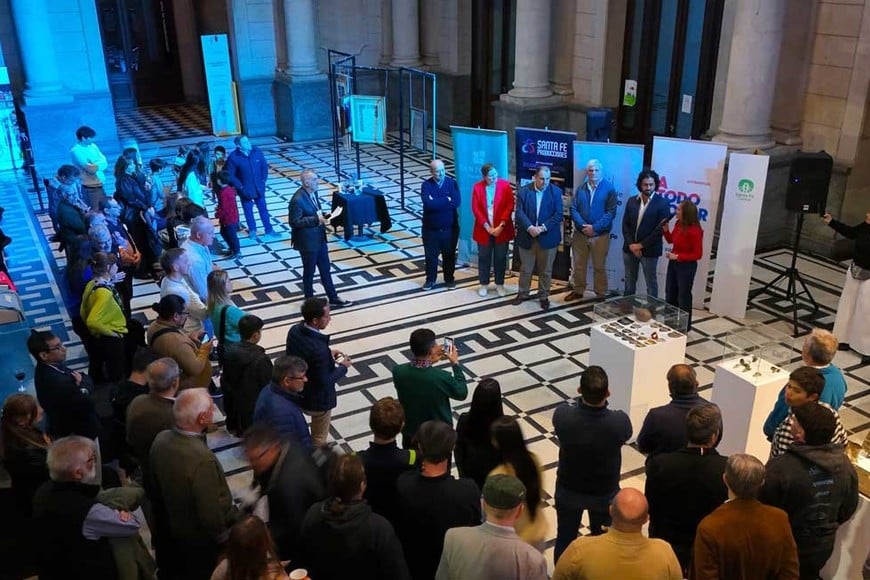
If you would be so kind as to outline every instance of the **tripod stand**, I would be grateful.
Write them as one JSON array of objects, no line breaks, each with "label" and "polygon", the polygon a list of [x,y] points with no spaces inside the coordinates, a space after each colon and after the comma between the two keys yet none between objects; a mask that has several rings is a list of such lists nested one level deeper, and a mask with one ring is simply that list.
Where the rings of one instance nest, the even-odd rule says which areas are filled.
[{"label": "tripod stand", "polygon": [[[794,332],[794,336],[798,336],[798,319],[797,314],[799,294],[805,294],[813,306],[813,313],[817,312],[819,308],[804,280],[796,266],[798,250],[805,215],[802,211],[798,217],[795,239],[792,249],[791,265],[775,278],[760,288],[749,293],[749,300],[753,300],[761,294],[766,293],[774,297],[779,297],[781,289],[776,285],[783,280],[787,280],[787,285],[785,291],[785,298],[791,302]],[[799,282],[803,292],[798,292],[797,286]]]}]

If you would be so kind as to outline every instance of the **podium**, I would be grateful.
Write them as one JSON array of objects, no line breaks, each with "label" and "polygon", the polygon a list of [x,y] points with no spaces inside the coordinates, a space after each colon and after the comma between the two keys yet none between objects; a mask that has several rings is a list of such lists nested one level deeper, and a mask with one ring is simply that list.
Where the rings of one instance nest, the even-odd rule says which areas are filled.
[{"label": "podium", "polygon": [[670,398],[666,375],[672,365],[684,363],[687,338],[684,333],[660,331],[662,341],[640,347],[619,338],[605,329],[609,323],[602,323],[591,327],[589,364],[601,366],[608,374],[610,389],[609,408],[623,410],[630,416],[633,430],[632,441],[637,437],[649,409],[667,404]]},{"label": "podium", "polygon": [[[751,360],[750,355],[724,361],[716,366],[712,391],[712,402],[718,405],[722,413],[723,427],[723,436],[717,450],[723,455],[730,455],[736,453],[749,453],[765,463],[770,455],[770,444],[763,432],[763,423],[773,408],[780,390],[788,382],[788,371],[761,359]],[[741,360],[747,363],[749,369],[742,365]]]}]

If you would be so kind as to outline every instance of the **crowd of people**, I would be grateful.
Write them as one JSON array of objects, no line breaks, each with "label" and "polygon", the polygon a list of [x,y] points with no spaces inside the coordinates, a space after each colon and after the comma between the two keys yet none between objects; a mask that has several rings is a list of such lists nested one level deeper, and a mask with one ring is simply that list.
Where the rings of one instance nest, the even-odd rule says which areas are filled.
[{"label": "crowd of people", "polygon": [[[43,578],[280,579],[298,568],[315,580],[346,577],[406,579],[547,578],[548,517],[542,462],[526,443],[519,418],[505,413],[498,377],[482,377],[455,426],[452,402],[469,398],[469,384],[456,345],[421,327],[409,336],[410,360],[391,369],[395,396],[381,398],[370,407],[371,444],[355,454],[328,441],[340,383],[353,364],[350,355],[332,347],[327,332],[334,309],[349,306],[332,285],[326,238],[328,215],[320,205],[317,173],[307,168],[288,208],[293,245],[302,255],[304,300],[281,355],[272,359],[260,345],[264,321],[233,305],[231,279],[213,263],[215,228],[204,207],[205,191],[213,193],[228,255],[238,254],[239,200],[252,238],[258,237],[253,207],[257,205],[266,238],[276,236],[265,202],[266,160],[243,136],[232,153],[203,144],[179,153],[175,188],[163,185],[161,159],[144,167],[136,149],[126,149],[115,165],[115,195],[105,196],[103,174],[108,164],[94,143],[94,130],[81,127],[71,164],[60,167],[50,207],[58,241],[67,255],[66,279],[72,323],[88,355],[88,373],[69,369],[63,340],[51,332],[33,330],[26,345],[35,362],[35,397],[21,393],[6,398],[0,423],[0,454],[10,477],[27,549],[21,554]],[[858,508],[857,473],[844,454],[845,431],[837,413],[848,389],[842,372],[831,363],[840,345],[832,333],[817,328],[804,341],[801,366],[792,371],[763,428],[772,448],[766,464],[746,453],[724,457],[715,450],[725,427],[720,410],[698,394],[698,380],[690,365],[674,365],[667,374],[671,403],[648,411],[636,445],[647,457],[645,490],[620,487],[623,448],[635,435],[626,412],[608,408],[609,378],[603,368],[589,365],[580,376],[577,399],[555,407],[551,423],[560,448],[553,499],[556,531],[553,578],[816,578],[832,552],[836,531]],[[561,235],[563,196],[542,167],[514,199],[510,187],[488,163],[471,195],[480,260],[479,294],[487,295],[492,272],[497,294],[503,297],[507,244],[514,239],[523,265],[515,305],[529,298],[532,271],[538,270],[540,307],[549,308],[550,269]],[[639,265],[653,294],[656,262],[669,242],[668,302],[689,306],[702,234],[693,204],[681,203],[673,230],[669,210],[657,194],[658,175],[643,171],[622,225],[625,237],[626,291],[633,293]],[[616,196],[593,159],[569,209],[575,226],[573,290],[566,301],[584,298],[587,260],[592,256],[594,293],[608,292],[604,267]],[[426,275],[423,290],[435,287],[439,255],[446,285],[453,288],[460,193],[438,160],[422,190]],[[205,437],[215,427],[216,401],[222,404],[228,432],[239,437],[254,478],[249,489],[234,498],[221,463]],[[147,330],[131,316],[132,277],[160,277],[160,297]],[[111,417],[100,417],[94,397],[95,384],[113,384]],[[326,298],[314,297],[314,270],[319,270]],[[152,545],[144,545],[140,530],[147,523]],[[589,534],[579,535],[585,512]]]}]

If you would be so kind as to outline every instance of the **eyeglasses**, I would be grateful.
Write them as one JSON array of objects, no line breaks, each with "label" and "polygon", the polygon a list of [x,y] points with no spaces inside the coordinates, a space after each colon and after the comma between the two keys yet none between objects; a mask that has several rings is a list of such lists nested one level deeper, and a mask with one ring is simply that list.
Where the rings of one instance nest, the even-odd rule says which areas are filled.
[{"label": "eyeglasses", "polygon": [[63,343],[50,347],[45,348],[45,352],[49,352],[59,350],[63,350],[67,349]]}]

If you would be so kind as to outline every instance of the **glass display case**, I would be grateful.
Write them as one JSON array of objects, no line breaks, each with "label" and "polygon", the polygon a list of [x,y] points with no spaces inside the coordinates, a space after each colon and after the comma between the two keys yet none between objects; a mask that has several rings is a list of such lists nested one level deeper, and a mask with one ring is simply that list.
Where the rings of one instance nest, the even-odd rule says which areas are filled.
[{"label": "glass display case", "polygon": [[661,330],[655,327],[666,327],[666,333],[675,332],[685,335],[688,322],[688,313],[659,299],[645,295],[638,294],[627,296],[618,296],[596,304],[593,309],[594,316],[600,320],[611,325],[630,327],[636,325],[634,329],[642,328],[646,330]]},{"label": "glass display case", "polygon": [[759,324],[734,330],[727,334],[724,341],[724,365],[741,373],[746,373],[755,379],[781,374],[784,379],[789,374],[783,367],[788,364],[799,354],[795,349],[794,339],[788,334],[769,326]]}]

